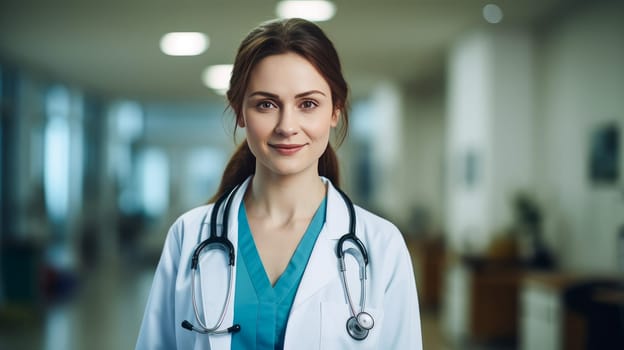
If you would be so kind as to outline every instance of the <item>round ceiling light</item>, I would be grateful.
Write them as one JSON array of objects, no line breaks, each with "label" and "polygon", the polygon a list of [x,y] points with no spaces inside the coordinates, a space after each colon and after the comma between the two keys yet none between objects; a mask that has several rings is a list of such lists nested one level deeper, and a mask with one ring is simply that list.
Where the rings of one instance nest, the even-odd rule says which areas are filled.
[{"label": "round ceiling light", "polygon": [[330,20],[335,15],[336,9],[335,5],[331,2],[326,0],[286,0],[278,2],[276,12],[280,18],[301,18],[317,22]]},{"label": "round ceiling light", "polygon": [[192,56],[199,55],[207,49],[209,45],[209,39],[206,34],[197,32],[172,32],[164,35],[160,41],[160,48],[165,54],[173,56]]},{"label": "round ceiling light", "polygon": [[202,79],[204,84],[219,94],[224,95],[229,87],[230,79],[233,65],[229,64],[222,64],[220,65],[214,65],[209,67],[205,69],[202,75]]},{"label": "round ceiling light", "polygon": [[488,4],[483,7],[483,11],[482,11],[484,19],[488,22],[494,24],[500,23],[501,22],[503,18],[503,14],[502,10],[498,5],[494,4]]}]

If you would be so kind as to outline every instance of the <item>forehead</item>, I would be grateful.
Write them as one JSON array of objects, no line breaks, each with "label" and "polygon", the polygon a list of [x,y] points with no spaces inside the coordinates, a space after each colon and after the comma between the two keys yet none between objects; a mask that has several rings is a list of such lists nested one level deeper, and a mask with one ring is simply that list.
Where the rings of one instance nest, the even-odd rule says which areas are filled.
[{"label": "forehead", "polygon": [[282,54],[269,56],[264,58],[256,64],[251,73],[246,93],[246,95],[258,91],[268,92],[286,97],[308,91],[317,90],[324,92],[328,97],[331,91],[328,83],[315,67],[306,58],[294,53],[290,52]]}]

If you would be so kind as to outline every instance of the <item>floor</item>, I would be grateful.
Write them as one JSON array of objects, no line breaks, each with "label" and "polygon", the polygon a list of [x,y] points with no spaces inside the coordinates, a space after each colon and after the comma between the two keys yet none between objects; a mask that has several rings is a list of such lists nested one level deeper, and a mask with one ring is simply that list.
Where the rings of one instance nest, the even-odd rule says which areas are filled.
[{"label": "floor", "polygon": [[6,311],[0,322],[0,349],[40,350],[67,350],[90,349],[94,350],[117,349],[133,349],[142,317],[144,305],[151,283],[151,271],[136,271],[108,266],[110,267],[91,271],[85,279],[72,300],[58,303],[43,310],[28,310],[16,307]]},{"label": "floor", "polygon": [[[0,349],[39,350],[69,350],[88,349],[93,350],[130,349],[134,348],[136,337],[142,317],[144,305],[151,283],[152,271],[148,269],[138,270],[109,265],[108,267],[92,271],[79,290],[75,298],[68,302],[58,304],[45,310],[30,311],[18,308],[6,310],[0,318]],[[448,346],[441,333],[437,314],[433,312],[423,312],[421,316],[424,350],[453,350],[459,348]]]}]

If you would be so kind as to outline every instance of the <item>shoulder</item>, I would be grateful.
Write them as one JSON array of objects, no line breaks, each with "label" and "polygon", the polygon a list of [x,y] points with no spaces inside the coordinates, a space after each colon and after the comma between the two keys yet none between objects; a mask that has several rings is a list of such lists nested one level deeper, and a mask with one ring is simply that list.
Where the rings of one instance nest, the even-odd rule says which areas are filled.
[{"label": "shoulder", "polygon": [[409,255],[405,241],[405,238],[397,226],[389,220],[356,205],[355,212],[357,218],[356,225],[356,235],[366,243],[366,245],[372,247],[368,250],[375,250],[375,255],[383,255],[392,258],[397,258],[401,259],[403,255]]},{"label": "shoulder", "polygon": [[180,244],[184,241],[191,240],[196,240],[200,234],[201,226],[209,223],[209,214],[214,204],[207,204],[189,210],[180,215],[173,223],[170,227],[167,240],[169,241],[173,240]]},{"label": "shoulder", "polygon": [[390,221],[359,206],[355,205],[355,209],[357,220],[357,224],[363,226],[369,234],[373,234],[389,236],[397,236],[401,237],[401,234],[398,228]]},{"label": "shoulder", "polygon": [[406,247],[403,235],[394,223],[382,217],[356,205],[355,210],[357,219],[356,226],[357,235],[370,243],[371,246],[382,246],[386,250],[390,250],[395,252],[406,250]]},{"label": "shoulder", "polygon": [[212,202],[211,204],[202,205],[189,210],[180,215],[174,223],[196,223],[198,224],[204,221],[208,222],[209,218],[205,216],[207,216],[213,206]]}]

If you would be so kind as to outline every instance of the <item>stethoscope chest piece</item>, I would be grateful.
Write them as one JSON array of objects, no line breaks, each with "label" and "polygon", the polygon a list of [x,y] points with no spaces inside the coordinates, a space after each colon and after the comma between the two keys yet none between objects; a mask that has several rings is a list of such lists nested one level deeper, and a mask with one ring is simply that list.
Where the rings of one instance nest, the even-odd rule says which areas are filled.
[{"label": "stethoscope chest piece", "polygon": [[355,340],[363,340],[369,335],[369,330],[373,328],[374,321],[371,315],[365,312],[361,312],[355,317],[350,317],[347,322],[346,326],[348,334]]},{"label": "stethoscope chest piece", "polygon": [[360,312],[357,316],[357,322],[361,328],[368,330],[372,329],[374,325],[374,320],[373,318],[369,313],[365,312]]}]

